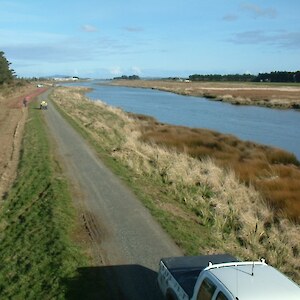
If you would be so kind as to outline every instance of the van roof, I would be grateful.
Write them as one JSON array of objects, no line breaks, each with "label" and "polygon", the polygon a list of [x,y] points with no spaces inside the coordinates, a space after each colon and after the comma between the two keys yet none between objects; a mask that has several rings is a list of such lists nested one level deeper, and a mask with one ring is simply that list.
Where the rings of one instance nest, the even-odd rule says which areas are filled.
[{"label": "van roof", "polygon": [[264,300],[268,299],[277,300],[287,299],[292,300],[300,300],[300,287],[276,269],[264,263],[253,263],[255,262],[246,264],[240,263],[233,264],[213,265],[207,268],[215,277],[223,283],[235,299],[244,300],[256,299],[257,300],[263,299]]}]

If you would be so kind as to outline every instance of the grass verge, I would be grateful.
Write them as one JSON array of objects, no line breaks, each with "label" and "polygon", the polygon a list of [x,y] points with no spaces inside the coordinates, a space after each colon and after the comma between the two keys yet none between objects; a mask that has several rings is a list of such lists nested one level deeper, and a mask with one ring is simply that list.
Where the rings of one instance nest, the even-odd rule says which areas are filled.
[{"label": "grass verge", "polygon": [[29,116],[25,130],[17,178],[12,188],[1,204],[0,217],[0,299],[64,299],[68,288],[65,284],[66,279],[75,276],[77,268],[85,263],[86,259],[70,238],[75,227],[75,212],[72,206],[70,194],[66,180],[61,175],[61,170],[55,158],[51,155],[51,146],[48,139],[41,111],[29,108]]}]

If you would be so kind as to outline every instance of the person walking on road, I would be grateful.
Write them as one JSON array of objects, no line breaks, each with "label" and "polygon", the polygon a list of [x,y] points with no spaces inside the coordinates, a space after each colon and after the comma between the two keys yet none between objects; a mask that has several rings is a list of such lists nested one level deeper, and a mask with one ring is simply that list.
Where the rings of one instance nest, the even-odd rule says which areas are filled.
[{"label": "person walking on road", "polygon": [[28,99],[26,96],[23,100],[23,107],[27,107]]}]

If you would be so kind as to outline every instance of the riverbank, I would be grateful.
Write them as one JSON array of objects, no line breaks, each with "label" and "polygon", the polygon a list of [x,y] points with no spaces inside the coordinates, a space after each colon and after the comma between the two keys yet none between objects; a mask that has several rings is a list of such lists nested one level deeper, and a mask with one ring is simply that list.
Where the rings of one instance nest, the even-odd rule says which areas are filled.
[{"label": "riverbank", "polygon": [[131,87],[148,88],[171,92],[183,95],[202,97],[217,101],[222,101],[237,105],[254,105],[272,108],[289,109],[300,109],[300,84],[260,83],[233,83],[229,82],[225,83],[217,82],[185,82],[161,80],[114,80],[106,83],[106,84]]},{"label": "riverbank", "polygon": [[[187,152],[184,144],[181,151],[172,145],[161,144],[152,133],[155,128],[153,118],[126,114],[122,110],[111,107],[101,102],[89,101],[84,95],[85,89],[77,88],[57,88],[52,95],[52,99],[58,107],[91,144],[105,163],[127,183],[164,228],[187,255],[223,252],[230,253],[242,259],[257,259],[262,257],[300,283],[299,263],[300,247],[299,225],[291,221],[278,211],[276,212],[263,198],[260,192],[254,188],[251,181],[247,184],[240,181],[237,174],[230,168],[218,165],[215,158],[206,156],[200,159]],[[257,177],[274,186],[278,186],[277,178],[285,174],[283,182],[291,181],[285,176],[299,174],[297,165],[288,168],[293,163],[289,161],[285,166],[283,162],[277,164],[278,169],[272,166]],[[240,148],[244,156],[244,162],[250,159],[248,150],[251,145],[234,140],[219,134],[216,139],[220,139],[227,145]],[[166,135],[169,129],[162,124],[157,124]],[[254,159],[264,155],[260,152],[254,151]],[[184,127],[172,127],[178,136],[178,130]],[[243,171],[247,170],[247,166],[243,164]],[[296,176],[292,181],[297,185]],[[256,168],[260,165],[258,161]]]}]

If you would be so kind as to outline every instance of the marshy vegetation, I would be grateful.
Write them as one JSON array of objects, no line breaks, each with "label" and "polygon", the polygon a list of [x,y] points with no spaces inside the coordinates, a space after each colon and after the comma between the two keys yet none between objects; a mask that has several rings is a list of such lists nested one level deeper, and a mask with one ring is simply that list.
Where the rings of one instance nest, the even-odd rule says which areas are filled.
[{"label": "marshy vegetation", "polygon": [[[150,118],[146,118],[147,122],[142,123],[141,130],[142,134],[141,138],[144,142],[153,143],[187,154],[200,160],[212,158],[217,165],[228,170],[233,170],[239,180],[249,186],[253,186],[260,191],[277,216],[290,218],[294,221],[299,223],[300,219],[300,203],[299,199],[300,191],[300,164],[295,155],[280,149],[273,148],[249,142],[242,141],[231,135],[227,135],[208,130],[161,124]],[[145,117],[141,116],[139,118],[144,120]]]},{"label": "marshy vegetation", "polygon": [[138,196],[186,254],[193,255],[203,253],[228,252],[242,259],[257,259],[264,256],[269,263],[277,267],[300,283],[300,239],[299,212],[299,174],[298,162],[293,155],[278,149],[273,149],[248,142],[242,142],[231,136],[195,129],[170,126],[157,123],[152,118],[127,114],[120,110],[99,102],[91,102],[83,96],[84,89],[59,88],[54,91],[52,98],[58,107],[72,123],[90,142],[99,154],[132,188]]}]

